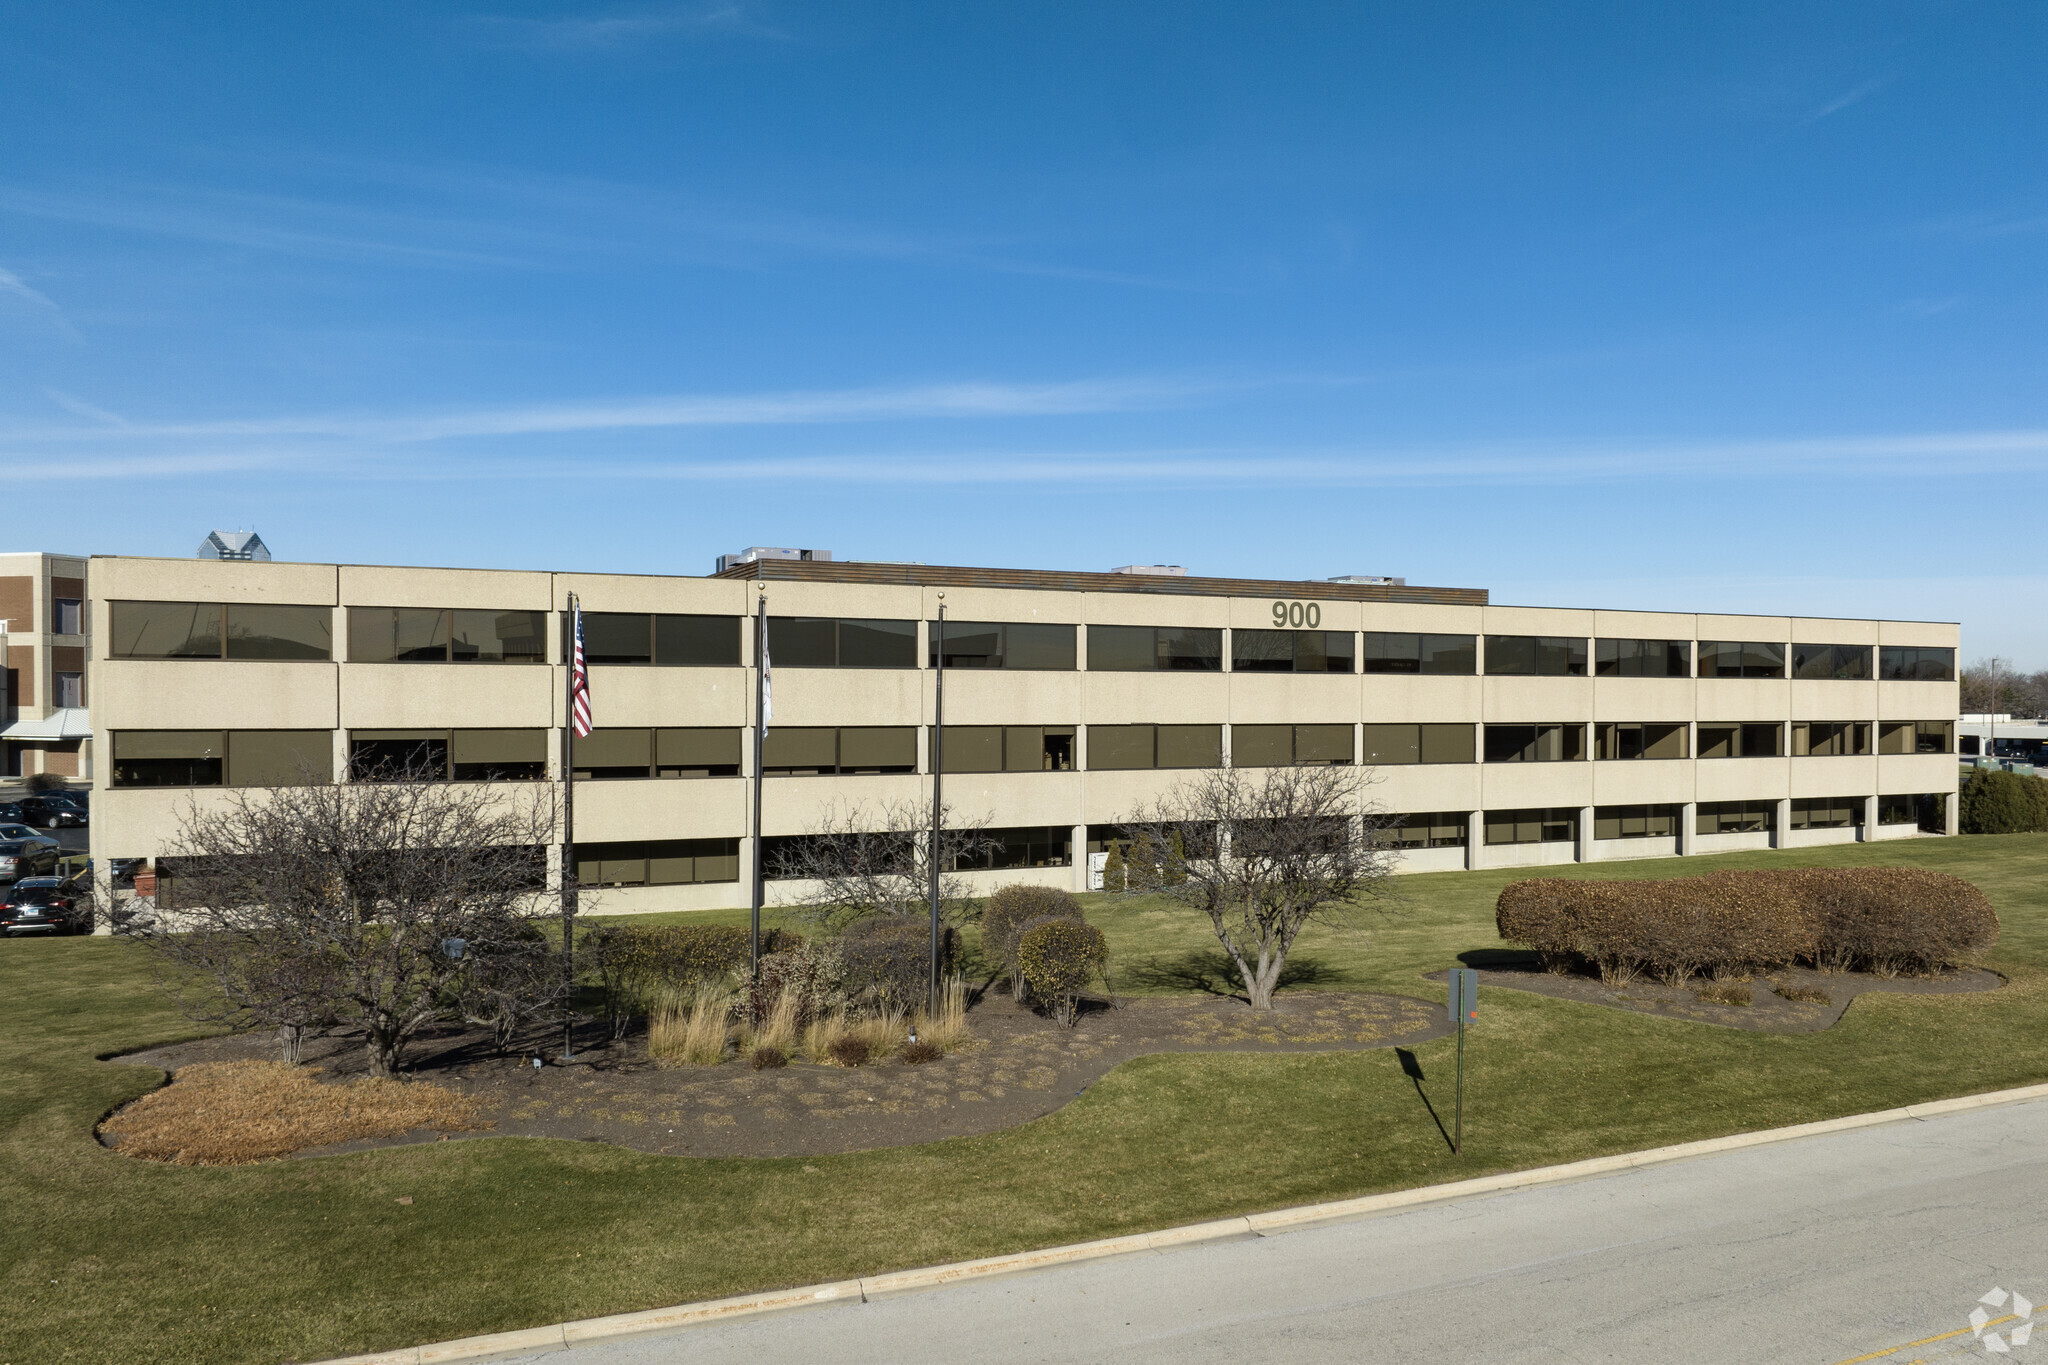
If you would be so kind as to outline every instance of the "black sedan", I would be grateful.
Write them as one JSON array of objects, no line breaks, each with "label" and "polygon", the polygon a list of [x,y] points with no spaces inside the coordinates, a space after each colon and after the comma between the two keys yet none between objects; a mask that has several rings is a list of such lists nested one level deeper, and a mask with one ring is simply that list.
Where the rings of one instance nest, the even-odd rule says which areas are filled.
[{"label": "black sedan", "polygon": [[0,882],[14,882],[51,873],[55,870],[58,854],[46,839],[33,841],[23,840],[0,841]]},{"label": "black sedan", "polygon": [[48,829],[55,829],[66,826],[79,826],[87,823],[90,814],[86,808],[66,798],[54,795],[29,795],[14,803],[19,812],[18,818],[23,823]]},{"label": "black sedan", "polygon": [[91,906],[80,893],[76,882],[54,877],[39,876],[21,879],[5,892],[0,892],[0,932],[10,936],[23,933],[88,934],[93,926]]}]

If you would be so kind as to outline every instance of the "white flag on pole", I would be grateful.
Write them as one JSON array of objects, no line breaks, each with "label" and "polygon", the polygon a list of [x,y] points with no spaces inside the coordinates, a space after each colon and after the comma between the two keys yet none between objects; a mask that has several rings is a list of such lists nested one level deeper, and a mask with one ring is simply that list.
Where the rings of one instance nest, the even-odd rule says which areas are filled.
[{"label": "white flag on pole", "polygon": [[763,739],[767,736],[772,718],[772,673],[770,664],[768,635],[764,618],[762,626],[760,697],[760,726]]}]

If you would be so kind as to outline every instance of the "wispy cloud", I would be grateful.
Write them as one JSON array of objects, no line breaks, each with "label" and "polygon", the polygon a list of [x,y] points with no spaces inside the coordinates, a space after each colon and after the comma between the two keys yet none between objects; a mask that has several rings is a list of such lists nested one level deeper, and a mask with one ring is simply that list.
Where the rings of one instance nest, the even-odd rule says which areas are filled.
[{"label": "wispy cloud", "polygon": [[83,342],[83,337],[61,306],[10,271],[0,267],[0,295],[15,298],[27,304],[31,312],[72,342]]},{"label": "wispy cloud", "polygon": [[725,3],[608,15],[586,15],[552,19],[483,15],[469,17],[465,26],[496,45],[531,51],[563,53],[609,51],[670,38],[700,36],[727,36],[777,40],[787,39],[787,33],[754,20],[739,4]]},{"label": "wispy cloud", "polygon": [[66,392],[54,388],[44,387],[43,392],[51,401],[64,410],[113,428],[122,428],[129,425],[126,420],[111,412],[87,403]]},{"label": "wispy cloud", "polygon": [[1830,117],[1859,103],[1891,83],[1892,77],[1886,76],[1867,81],[1826,102],[1806,117],[1805,122],[1814,123]]}]

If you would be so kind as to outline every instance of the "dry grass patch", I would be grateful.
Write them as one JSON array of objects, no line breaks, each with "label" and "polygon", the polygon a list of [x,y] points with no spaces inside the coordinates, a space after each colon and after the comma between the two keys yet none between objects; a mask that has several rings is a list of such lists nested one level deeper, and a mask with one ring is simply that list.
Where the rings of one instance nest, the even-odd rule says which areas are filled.
[{"label": "dry grass patch", "polygon": [[194,1064],[175,1070],[171,1084],[124,1107],[102,1125],[102,1133],[123,1154],[183,1165],[239,1165],[274,1159],[309,1148],[359,1139],[394,1137],[421,1130],[448,1132],[490,1128],[477,1100],[426,1082],[368,1078],[333,1084],[321,1084],[314,1068],[251,1060]]}]

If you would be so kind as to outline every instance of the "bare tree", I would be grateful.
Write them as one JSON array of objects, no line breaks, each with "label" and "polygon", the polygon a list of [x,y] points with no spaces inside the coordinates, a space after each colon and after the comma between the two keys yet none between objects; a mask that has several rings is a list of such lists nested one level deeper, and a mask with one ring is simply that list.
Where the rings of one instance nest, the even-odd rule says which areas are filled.
[{"label": "bare tree", "polygon": [[[814,923],[835,929],[870,915],[924,914],[929,906],[931,866],[930,801],[894,800],[875,805],[853,804],[828,808],[811,833],[783,842],[767,861],[768,875],[789,883],[781,898]],[[939,885],[942,917],[956,923],[965,919],[972,903],[971,888],[957,871],[984,858],[1001,845],[986,832],[989,816],[957,824],[952,806],[943,807]]]},{"label": "bare tree", "polygon": [[393,1075],[418,1030],[459,1001],[497,995],[493,1021],[504,1016],[507,991],[518,996],[516,1018],[561,999],[561,973],[535,969],[535,955],[546,956],[534,926],[552,906],[545,896],[547,846],[555,839],[556,815],[551,792],[422,780],[411,774],[401,780],[234,790],[203,809],[195,803],[182,816],[150,937],[178,994],[194,1013],[237,1026],[279,1026],[289,1044],[317,1023],[362,1028],[373,1075]]},{"label": "bare tree", "polygon": [[1966,666],[1960,676],[1960,710],[1966,714],[1995,714],[2013,707],[2019,696],[2018,680],[2008,659],[1996,656],[1979,659]]},{"label": "bare tree", "polygon": [[1123,855],[1133,887],[1165,895],[1206,913],[1217,938],[1231,958],[1254,1009],[1270,1009],[1290,950],[1304,927],[1365,899],[1386,895],[1397,853],[1384,832],[1397,820],[1362,798],[1367,781],[1355,768],[1304,766],[1265,770],[1213,769],[1183,780],[1155,803],[1139,809],[1124,827],[1130,841]]}]

